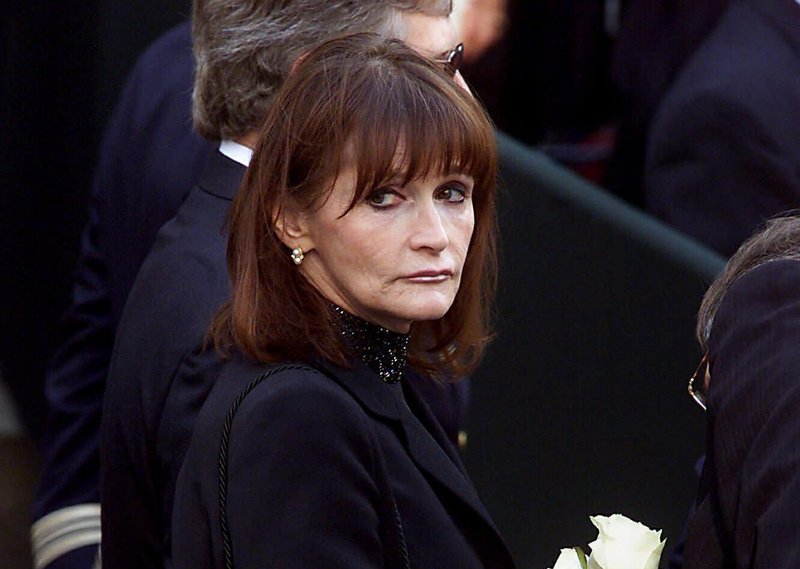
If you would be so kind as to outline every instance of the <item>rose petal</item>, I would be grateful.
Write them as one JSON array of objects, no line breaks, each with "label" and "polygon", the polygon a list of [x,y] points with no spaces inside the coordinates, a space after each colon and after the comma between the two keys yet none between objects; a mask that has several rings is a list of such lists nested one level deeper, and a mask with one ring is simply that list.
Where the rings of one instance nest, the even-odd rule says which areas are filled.
[{"label": "rose petal", "polygon": [[555,564],[552,569],[582,569],[581,563],[577,553],[574,548],[569,548],[567,549],[561,549],[561,552]]},{"label": "rose petal", "polygon": [[661,541],[661,531],[655,531],[622,515],[617,514],[610,516],[593,516],[589,519],[599,529],[598,538],[589,544],[592,551],[588,561],[588,569],[658,569],[658,563],[666,541]]}]

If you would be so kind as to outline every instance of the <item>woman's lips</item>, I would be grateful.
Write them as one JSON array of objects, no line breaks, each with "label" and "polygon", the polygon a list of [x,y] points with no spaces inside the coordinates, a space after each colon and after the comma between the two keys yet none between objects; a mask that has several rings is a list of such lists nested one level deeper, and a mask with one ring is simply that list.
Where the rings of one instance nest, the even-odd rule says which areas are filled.
[{"label": "woman's lips", "polygon": [[430,270],[420,271],[402,278],[414,283],[425,284],[445,282],[452,277],[453,272],[448,269],[442,270]]}]

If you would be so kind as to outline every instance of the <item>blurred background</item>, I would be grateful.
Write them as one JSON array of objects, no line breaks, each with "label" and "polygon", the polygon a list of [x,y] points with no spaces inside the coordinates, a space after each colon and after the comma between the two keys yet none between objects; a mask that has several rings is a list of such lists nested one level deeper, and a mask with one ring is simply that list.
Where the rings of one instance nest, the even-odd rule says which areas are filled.
[{"label": "blurred background", "polygon": [[69,303],[72,276],[78,253],[80,232],[87,218],[90,183],[103,130],[127,74],[142,50],[162,32],[190,15],[190,2],[183,0],[145,0],[134,2],[109,0],[55,2],[4,2],[0,15],[0,241],[3,252],[0,271],[0,409],[0,565],[12,569],[31,567],[29,538],[31,496],[38,465],[36,443],[46,420],[43,386],[44,371],[56,343],[59,318]]}]

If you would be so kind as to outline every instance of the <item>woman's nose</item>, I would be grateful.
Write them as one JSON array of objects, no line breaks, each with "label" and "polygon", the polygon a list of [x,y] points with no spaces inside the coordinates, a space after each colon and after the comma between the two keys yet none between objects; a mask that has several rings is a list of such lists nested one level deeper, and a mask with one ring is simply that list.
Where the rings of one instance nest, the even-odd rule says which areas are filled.
[{"label": "woman's nose", "polygon": [[416,217],[412,231],[411,244],[413,249],[428,249],[439,252],[445,249],[449,243],[449,237],[443,221],[442,216],[438,209],[433,203],[425,204],[418,208]]}]

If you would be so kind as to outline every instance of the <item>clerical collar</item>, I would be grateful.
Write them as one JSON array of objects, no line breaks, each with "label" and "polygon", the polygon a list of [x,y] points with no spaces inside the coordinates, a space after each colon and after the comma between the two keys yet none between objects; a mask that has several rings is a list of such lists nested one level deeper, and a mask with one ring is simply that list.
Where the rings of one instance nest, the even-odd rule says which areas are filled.
[{"label": "clerical collar", "polygon": [[337,305],[331,304],[330,308],[337,316],[339,329],[346,343],[359,359],[387,383],[395,383],[401,380],[406,363],[407,350],[410,336],[406,334],[400,334],[368,322],[349,313]]},{"label": "clerical collar", "polygon": [[219,152],[231,159],[246,167],[248,167],[253,154],[253,150],[246,146],[232,140],[222,140],[219,147]]}]

